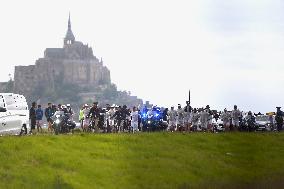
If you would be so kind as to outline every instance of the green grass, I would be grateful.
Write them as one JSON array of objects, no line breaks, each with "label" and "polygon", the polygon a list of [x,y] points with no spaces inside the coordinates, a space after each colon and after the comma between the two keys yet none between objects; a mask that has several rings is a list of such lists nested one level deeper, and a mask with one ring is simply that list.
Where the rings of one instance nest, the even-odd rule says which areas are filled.
[{"label": "green grass", "polygon": [[128,134],[79,134],[72,135],[62,135],[58,136],[44,135],[20,137],[13,136],[0,138],[0,188],[100,188],[121,188],[126,189],[131,188],[176,188],[180,189],[193,188],[283,188],[284,184],[284,133],[226,133],[222,134],[200,133],[183,134],[179,133],[152,133]]}]

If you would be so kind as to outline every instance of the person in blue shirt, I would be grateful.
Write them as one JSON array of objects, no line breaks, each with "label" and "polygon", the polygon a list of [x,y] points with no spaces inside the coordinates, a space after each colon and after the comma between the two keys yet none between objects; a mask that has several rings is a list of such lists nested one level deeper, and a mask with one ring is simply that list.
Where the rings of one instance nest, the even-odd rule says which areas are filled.
[{"label": "person in blue shirt", "polygon": [[38,105],[38,108],[36,110],[36,123],[38,133],[40,129],[41,133],[42,131],[42,125],[43,111],[41,108],[41,105]]}]

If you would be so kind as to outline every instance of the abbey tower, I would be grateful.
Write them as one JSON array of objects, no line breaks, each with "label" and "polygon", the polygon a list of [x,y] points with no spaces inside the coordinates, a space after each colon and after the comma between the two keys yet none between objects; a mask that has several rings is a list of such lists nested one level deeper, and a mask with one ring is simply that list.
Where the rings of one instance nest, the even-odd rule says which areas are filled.
[{"label": "abbey tower", "polygon": [[[69,15],[67,31],[63,41],[63,48],[46,48],[43,58],[36,60],[35,65],[23,66],[16,66],[14,75],[13,90],[8,91],[11,92],[22,94],[28,98],[29,102],[39,99],[44,99],[43,102],[51,101],[57,103],[67,101],[70,103],[77,103],[77,105],[89,101],[98,100],[102,103],[112,103],[132,105],[136,106],[143,103],[143,101],[135,96],[131,96],[127,91],[118,91],[115,84],[111,83],[110,72],[108,68],[103,65],[103,61],[95,56],[91,47],[88,46],[79,41],[77,41],[72,31],[71,25],[70,14]],[[3,91],[9,87],[11,82],[6,83],[2,82],[0,85],[0,89]]]},{"label": "abbey tower", "polygon": [[47,48],[44,53],[44,57],[40,58],[36,61],[35,65],[25,66],[16,66],[15,68],[14,79],[15,83],[14,87],[14,91],[21,94],[28,95],[37,85],[41,85],[43,84],[51,88],[54,86],[55,78],[62,79],[64,83],[77,84],[81,86],[91,87],[95,85],[107,85],[111,84],[110,73],[107,67],[103,66],[103,61],[94,56],[93,53],[92,48],[85,45],[81,42],[75,40],[75,37],[71,29],[70,15],[69,14],[68,27],[66,35],[64,39],[63,48]]}]

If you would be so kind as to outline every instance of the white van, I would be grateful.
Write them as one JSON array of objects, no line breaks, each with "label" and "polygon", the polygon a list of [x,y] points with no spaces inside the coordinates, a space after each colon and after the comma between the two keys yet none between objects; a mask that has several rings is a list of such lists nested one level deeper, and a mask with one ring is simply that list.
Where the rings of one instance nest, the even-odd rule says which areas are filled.
[{"label": "white van", "polygon": [[23,127],[29,130],[29,111],[26,99],[23,95],[16,94],[10,93],[0,93],[0,134],[13,134],[17,135],[21,133]]}]

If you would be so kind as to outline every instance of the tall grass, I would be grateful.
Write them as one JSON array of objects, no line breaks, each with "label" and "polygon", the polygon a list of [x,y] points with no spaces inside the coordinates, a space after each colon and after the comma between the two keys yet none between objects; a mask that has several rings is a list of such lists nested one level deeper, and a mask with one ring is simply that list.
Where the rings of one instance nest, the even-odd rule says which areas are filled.
[{"label": "tall grass", "polygon": [[0,137],[0,188],[104,188],[211,188],[283,188],[284,184],[284,133],[227,133],[221,134],[199,133],[190,134],[172,133],[141,133],[137,134],[83,134],[51,136]]}]

